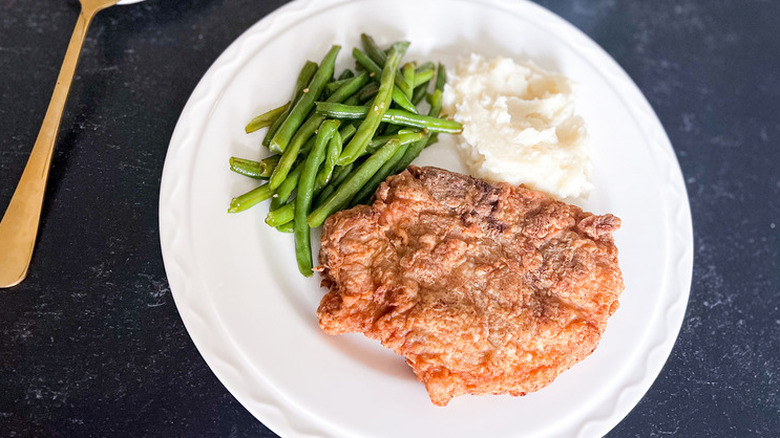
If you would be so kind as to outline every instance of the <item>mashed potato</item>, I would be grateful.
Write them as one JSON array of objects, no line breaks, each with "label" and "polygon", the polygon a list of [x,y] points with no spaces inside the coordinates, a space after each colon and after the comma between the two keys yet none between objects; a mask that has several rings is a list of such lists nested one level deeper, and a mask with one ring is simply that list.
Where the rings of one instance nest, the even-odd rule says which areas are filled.
[{"label": "mashed potato", "polygon": [[466,165],[472,175],[490,180],[525,185],[561,198],[586,196],[591,187],[590,178],[591,165],[584,120],[574,113],[574,98],[571,82],[562,75],[546,71],[531,63],[517,63],[507,58],[496,58],[489,61],[473,53],[450,72],[443,99],[445,110],[465,126],[460,141]]}]

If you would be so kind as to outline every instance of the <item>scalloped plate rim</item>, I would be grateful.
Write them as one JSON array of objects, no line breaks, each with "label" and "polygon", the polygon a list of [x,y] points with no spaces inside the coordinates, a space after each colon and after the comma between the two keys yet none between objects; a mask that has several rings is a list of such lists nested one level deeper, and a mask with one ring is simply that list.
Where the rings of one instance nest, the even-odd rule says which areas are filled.
[{"label": "scalloped plate rim", "polygon": [[[281,400],[268,382],[257,381],[249,364],[226,360],[225,356],[242,358],[240,351],[221,352],[213,344],[215,331],[224,332],[224,327],[212,324],[215,315],[209,315],[192,291],[205,285],[190,285],[191,280],[183,278],[180,259],[183,238],[180,231],[182,211],[176,212],[174,196],[186,181],[182,181],[182,166],[174,164],[187,157],[186,135],[183,123],[199,106],[219,99],[219,87],[212,82],[219,71],[228,69],[252,38],[258,38],[278,20],[293,20],[297,14],[357,3],[362,0],[298,0],[287,4],[269,14],[246,31],[223,52],[197,85],[185,107],[173,133],[163,172],[160,196],[160,237],[164,262],[176,306],[193,341],[206,362],[224,385],[247,409],[267,426],[282,436],[330,436],[334,429],[313,418],[307,418],[308,424],[296,424],[302,419],[293,412],[288,402]],[[625,87],[637,92],[640,98],[638,110],[643,112],[655,135],[662,137],[655,142],[663,148],[660,152],[675,163],[669,182],[681,191],[675,222],[682,227],[677,229],[678,237],[687,243],[677,253],[677,264],[674,279],[684,292],[666,305],[666,336],[646,353],[648,357],[661,355],[649,362],[641,380],[626,388],[616,397],[615,406],[608,415],[586,421],[578,431],[579,436],[592,433],[600,435],[610,430],[636,405],[660,372],[671,351],[682,324],[690,288],[693,258],[691,216],[681,172],[670,142],[660,122],[647,101],[628,76],[613,59],[583,33],[556,15],[537,5],[524,0],[512,3],[499,0],[466,0],[473,3],[481,3],[519,11],[527,7],[559,26],[565,26],[587,45],[592,55],[607,63],[606,69]],[[248,394],[243,388],[248,378],[262,387],[263,394]],[[631,398],[621,403],[621,398]]]}]

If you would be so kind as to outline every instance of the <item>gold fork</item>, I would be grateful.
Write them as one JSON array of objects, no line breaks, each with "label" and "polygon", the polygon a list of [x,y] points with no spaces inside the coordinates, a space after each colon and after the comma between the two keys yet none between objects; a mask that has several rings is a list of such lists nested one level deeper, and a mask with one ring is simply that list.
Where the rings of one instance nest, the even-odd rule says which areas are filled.
[{"label": "gold fork", "polygon": [[[70,87],[75,73],[80,52],[91,21],[99,11],[117,4],[121,0],[80,0],[81,11],[68,47],[45,117],[25,168],[10,202],[0,224],[0,288],[10,287],[19,283],[26,277],[36,239],[45,189],[56,138]],[[120,3],[134,3],[139,0],[125,0]]]}]

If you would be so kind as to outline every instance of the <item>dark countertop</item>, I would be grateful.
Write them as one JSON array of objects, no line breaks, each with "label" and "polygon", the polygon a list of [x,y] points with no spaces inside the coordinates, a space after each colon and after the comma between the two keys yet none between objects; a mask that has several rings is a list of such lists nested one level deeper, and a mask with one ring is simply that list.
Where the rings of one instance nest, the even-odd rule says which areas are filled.
[{"label": "dark countertop", "polygon": [[[30,275],[21,285],[0,292],[0,436],[231,436],[276,436],[252,417],[219,383],[193,345],[173,304],[160,253],[157,211],[160,177],[170,136],[186,100],[211,63],[244,30],[284,2],[241,0],[152,0],[136,5],[110,9],[99,14],[88,36],[59,137]],[[691,295],[680,336],[660,376],[641,402],[609,435],[616,437],[780,436],[780,38],[778,34],[780,2],[751,0],[683,1],[548,0],[539,2],[576,25],[607,50],[638,84],[656,110],[673,143],[684,174],[693,213],[695,258]],[[36,137],[79,9],[75,0],[0,0],[0,212],[5,209]]]}]

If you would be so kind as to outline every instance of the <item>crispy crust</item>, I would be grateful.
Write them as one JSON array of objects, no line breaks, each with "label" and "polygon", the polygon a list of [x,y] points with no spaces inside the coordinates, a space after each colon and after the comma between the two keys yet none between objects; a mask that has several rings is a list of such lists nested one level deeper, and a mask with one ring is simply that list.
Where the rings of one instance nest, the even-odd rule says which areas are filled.
[{"label": "crispy crust", "polygon": [[329,289],[318,309],[320,327],[329,334],[360,332],[404,356],[436,405],[445,406],[453,397],[464,394],[524,394],[541,389],[596,348],[609,316],[616,311],[623,284],[612,233],[620,227],[620,219],[611,215],[597,216],[528,188],[488,182],[436,168],[410,168],[382,183],[371,206],[359,206],[333,215],[324,225],[320,255],[322,284]]}]

